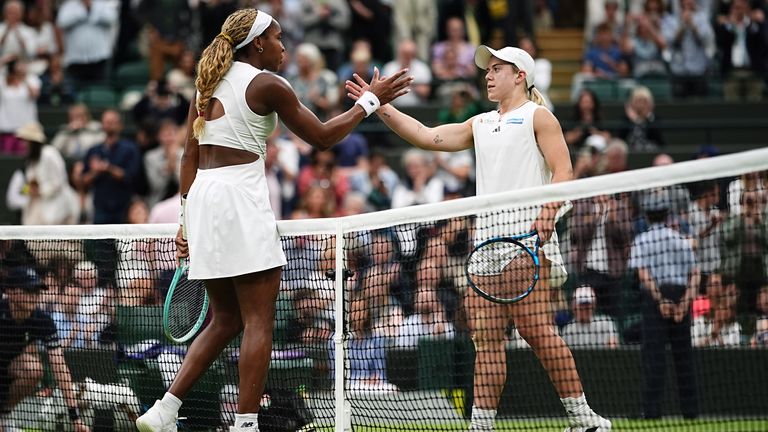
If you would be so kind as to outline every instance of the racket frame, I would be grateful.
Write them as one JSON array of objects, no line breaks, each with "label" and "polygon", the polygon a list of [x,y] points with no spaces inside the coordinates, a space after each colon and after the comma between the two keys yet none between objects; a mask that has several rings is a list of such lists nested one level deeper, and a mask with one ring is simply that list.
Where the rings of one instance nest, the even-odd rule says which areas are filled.
[{"label": "racket frame", "polygon": [[200,314],[197,320],[190,330],[185,334],[178,337],[172,334],[170,327],[170,322],[171,312],[173,305],[173,294],[180,279],[188,270],[187,260],[182,257],[175,272],[165,299],[163,309],[163,330],[166,337],[171,341],[175,343],[185,343],[194,337],[198,332],[205,322],[208,313],[209,299],[206,291],[204,293],[204,299]]},{"label": "racket frame", "polygon": [[[486,240],[475,246],[468,256],[465,265],[465,274],[469,285],[480,296],[489,301],[500,304],[514,304],[526,298],[534,289],[540,278],[540,260],[538,256],[540,241],[536,230],[530,232],[513,236],[506,236],[496,237]],[[512,298],[502,298],[494,296],[484,291],[473,282],[472,275],[469,270],[471,258],[478,250],[492,243],[510,243],[521,248],[526,253],[532,257],[534,270],[532,280],[528,288],[522,293]],[[523,241],[536,236],[534,249],[529,248]]]}]

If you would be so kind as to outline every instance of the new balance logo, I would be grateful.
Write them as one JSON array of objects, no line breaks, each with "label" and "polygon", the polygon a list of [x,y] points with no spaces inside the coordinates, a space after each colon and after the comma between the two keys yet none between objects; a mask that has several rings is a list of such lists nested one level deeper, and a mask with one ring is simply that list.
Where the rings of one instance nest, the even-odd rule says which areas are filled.
[{"label": "new balance logo", "polygon": [[247,428],[254,427],[254,422],[243,422],[239,427],[243,428]]},{"label": "new balance logo", "polygon": [[375,106],[375,103],[373,101],[369,101],[370,106]]}]

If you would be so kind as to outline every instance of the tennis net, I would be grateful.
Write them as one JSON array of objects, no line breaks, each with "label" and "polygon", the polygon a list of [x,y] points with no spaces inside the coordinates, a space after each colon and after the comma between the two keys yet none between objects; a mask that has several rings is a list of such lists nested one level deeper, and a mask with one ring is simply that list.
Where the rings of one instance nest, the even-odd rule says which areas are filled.
[{"label": "tennis net", "polygon": [[[623,430],[768,430],[768,325],[766,177],[768,149],[742,153],[498,194],[341,218],[279,222],[282,243],[288,259],[277,301],[272,358],[259,420],[261,431],[306,430],[467,430],[474,406],[497,406],[496,430],[561,430],[570,425],[559,396],[577,396],[582,385],[590,406]],[[164,394],[187,352],[187,345],[173,345],[163,336],[161,304],[175,267],[173,238],[177,227],[166,225],[0,227],[0,271],[4,296],[0,311],[0,396],[9,413],[2,415],[22,429],[57,430],[69,428],[67,392],[60,392],[66,364],[83,419],[96,430],[133,430],[132,421]],[[502,260],[482,269],[467,269],[466,258],[481,241],[528,232],[543,207],[563,208],[567,203],[573,207],[556,221],[554,240],[543,243],[538,279],[532,294],[513,305],[501,305],[477,296],[468,286],[468,274],[504,293],[532,283],[535,268],[530,263],[512,277],[518,258],[509,241],[484,254]],[[217,430],[230,424],[236,410],[240,337],[234,339],[184,400],[179,423],[188,430]]]}]

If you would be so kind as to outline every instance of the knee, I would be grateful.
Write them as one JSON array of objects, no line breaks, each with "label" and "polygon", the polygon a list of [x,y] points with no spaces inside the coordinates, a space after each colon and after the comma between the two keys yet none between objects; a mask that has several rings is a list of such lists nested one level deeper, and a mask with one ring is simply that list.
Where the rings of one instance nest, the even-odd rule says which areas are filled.
[{"label": "knee", "polygon": [[472,338],[475,348],[476,353],[490,353],[504,351],[504,347],[505,341],[503,332],[485,331],[475,331]]},{"label": "knee", "polygon": [[226,313],[215,313],[211,323],[211,327],[221,332],[233,337],[242,332],[244,326],[240,314]]},{"label": "knee", "polygon": [[9,370],[12,381],[24,380],[30,383],[35,384],[42,380],[44,374],[42,364],[36,355],[28,354],[20,354],[11,364]]},{"label": "knee", "polygon": [[535,349],[539,347],[546,347],[546,345],[551,343],[550,339],[554,336],[556,336],[551,326],[543,323],[533,323],[531,324],[518,325],[517,329],[520,335],[531,347]]}]

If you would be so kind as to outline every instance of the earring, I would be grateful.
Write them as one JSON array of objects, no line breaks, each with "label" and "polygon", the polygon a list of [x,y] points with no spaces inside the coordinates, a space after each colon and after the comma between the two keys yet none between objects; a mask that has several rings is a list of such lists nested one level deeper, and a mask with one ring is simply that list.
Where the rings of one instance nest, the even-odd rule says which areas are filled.
[{"label": "earring", "polygon": [[262,47],[258,47],[258,51],[259,53],[263,53],[263,51],[264,51]]}]

